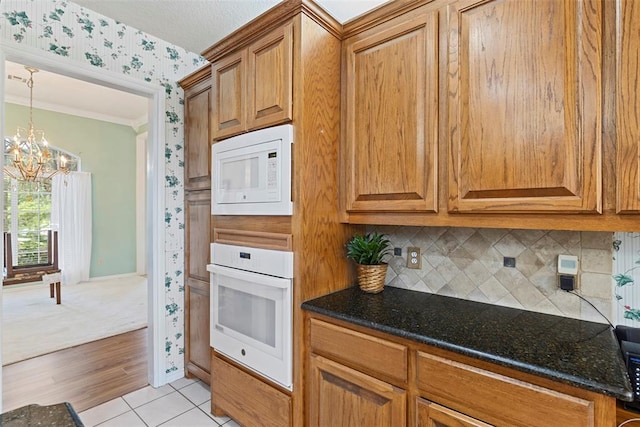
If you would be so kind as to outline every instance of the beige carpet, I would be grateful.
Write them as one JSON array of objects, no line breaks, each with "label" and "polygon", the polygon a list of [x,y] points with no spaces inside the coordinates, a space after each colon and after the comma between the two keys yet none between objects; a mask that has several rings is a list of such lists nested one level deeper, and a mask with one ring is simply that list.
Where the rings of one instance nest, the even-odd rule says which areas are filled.
[{"label": "beige carpet", "polygon": [[3,290],[2,329],[2,364],[5,365],[62,349],[141,328],[147,325],[147,279],[136,275],[105,280],[85,282],[68,286],[62,285],[62,304],[58,305],[50,297],[48,285],[38,284],[29,285],[5,286]]}]

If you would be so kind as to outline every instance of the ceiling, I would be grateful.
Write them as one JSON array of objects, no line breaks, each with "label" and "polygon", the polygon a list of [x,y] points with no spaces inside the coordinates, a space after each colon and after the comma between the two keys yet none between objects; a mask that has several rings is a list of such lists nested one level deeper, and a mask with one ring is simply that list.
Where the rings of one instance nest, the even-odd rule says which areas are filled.
[{"label": "ceiling", "polygon": [[[74,3],[195,53],[200,53],[280,2],[279,0],[75,0]],[[34,107],[131,126],[135,129],[147,122],[148,102],[146,98],[44,71],[34,73],[33,102]],[[26,84],[29,74],[22,64],[6,62],[5,101],[29,106],[29,89]],[[387,1],[383,0],[315,0],[318,4],[339,21],[343,23]],[[37,117],[34,121],[37,127]]]},{"label": "ceiling", "polygon": [[[75,3],[128,25],[195,53],[200,53],[277,4],[282,0],[108,0],[74,0]],[[345,22],[387,1],[388,0],[316,0],[316,2],[341,23]]]}]

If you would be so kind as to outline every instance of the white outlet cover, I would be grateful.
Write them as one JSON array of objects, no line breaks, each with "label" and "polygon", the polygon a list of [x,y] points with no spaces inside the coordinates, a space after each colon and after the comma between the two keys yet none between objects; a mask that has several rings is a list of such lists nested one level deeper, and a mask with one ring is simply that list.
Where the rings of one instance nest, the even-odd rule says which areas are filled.
[{"label": "white outlet cover", "polygon": [[558,255],[558,266],[557,266],[559,275],[560,274],[573,275],[577,275],[578,271],[578,257],[573,255]]}]

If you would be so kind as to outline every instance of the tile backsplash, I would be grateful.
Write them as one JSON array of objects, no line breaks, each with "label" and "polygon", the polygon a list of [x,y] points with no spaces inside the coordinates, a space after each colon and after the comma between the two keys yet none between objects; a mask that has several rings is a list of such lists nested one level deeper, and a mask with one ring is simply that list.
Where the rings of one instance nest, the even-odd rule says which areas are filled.
[{"label": "tile backsplash", "polygon": [[[599,322],[607,322],[596,310],[577,296],[559,289],[557,282],[557,255],[565,254],[578,256],[580,264],[577,292],[597,307],[607,318],[611,319],[612,305],[613,232],[599,232],[489,229],[391,226],[376,226],[367,230],[381,232],[388,236],[393,246],[402,248],[402,256],[390,257],[386,285],[540,312]],[[420,247],[422,255],[421,269],[410,269],[406,267],[407,247]],[[516,258],[516,267],[504,267],[503,262],[504,257]]]}]

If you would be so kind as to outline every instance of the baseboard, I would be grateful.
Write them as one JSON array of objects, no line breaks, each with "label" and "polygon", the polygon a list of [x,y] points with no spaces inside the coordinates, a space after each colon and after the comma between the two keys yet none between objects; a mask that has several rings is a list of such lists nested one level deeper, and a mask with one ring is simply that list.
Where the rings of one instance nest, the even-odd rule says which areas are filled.
[{"label": "baseboard", "polygon": [[161,385],[163,385],[171,383],[185,377],[185,372],[183,371],[178,370],[167,374],[166,375]]},{"label": "baseboard", "polygon": [[113,279],[131,277],[136,276],[140,276],[135,272],[131,272],[133,273],[127,273],[114,275],[95,277],[89,277],[88,282],[96,281],[109,280]]}]

